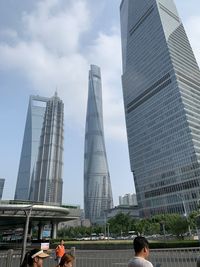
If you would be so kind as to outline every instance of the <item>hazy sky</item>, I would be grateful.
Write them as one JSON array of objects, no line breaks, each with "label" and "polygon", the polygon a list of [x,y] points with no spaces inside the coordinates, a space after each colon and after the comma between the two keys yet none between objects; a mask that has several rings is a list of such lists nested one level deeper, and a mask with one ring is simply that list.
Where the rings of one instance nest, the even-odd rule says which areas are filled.
[{"label": "hazy sky", "polygon": [[[85,123],[88,86],[88,72],[90,64],[95,64],[101,66],[103,92],[104,130],[111,181],[114,200],[114,204],[118,205],[118,196],[134,192],[134,184],[130,169],[126,134],[121,83],[121,49],[119,11],[120,0],[28,0],[0,0],[0,126],[0,177],[6,178],[3,199],[13,199],[15,189],[29,97],[31,94],[51,97],[57,88],[58,94],[65,104],[65,133],[63,202],[70,204],[80,204],[83,208],[83,164]],[[198,62],[200,62],[200,0],[175,0],[178,9]]]}]

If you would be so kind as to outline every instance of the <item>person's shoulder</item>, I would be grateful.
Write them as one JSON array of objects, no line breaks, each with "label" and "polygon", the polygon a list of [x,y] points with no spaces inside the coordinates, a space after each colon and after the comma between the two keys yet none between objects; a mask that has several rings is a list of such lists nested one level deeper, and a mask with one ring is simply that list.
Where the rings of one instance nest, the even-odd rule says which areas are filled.
[{"label": "person's shoulder", "polygon": [[146,260],[145,261],[145,267],[153,267],[153,265],[150,261]]},{"label": "person's shoulder", "polygon": [[135,257],[131,259],[130,260],[128,263],[128,267],[140,266],[141,265],[137,265],[141,263],[142,259],[143,258]]},{"label": "person's shoulder", "polygon": [[149,267],[153,267],[152,263],[149,261],[141,257],[135,257],[131,259],[128,264],[128,267],[133,267],[138,266],[138,267],[142,266]]},{"label": "person's shoulder", "polygon": [[153,267],[152,263],[149,261],[145,259],[143,259],[145,264],[143,265],[146,267]]}]

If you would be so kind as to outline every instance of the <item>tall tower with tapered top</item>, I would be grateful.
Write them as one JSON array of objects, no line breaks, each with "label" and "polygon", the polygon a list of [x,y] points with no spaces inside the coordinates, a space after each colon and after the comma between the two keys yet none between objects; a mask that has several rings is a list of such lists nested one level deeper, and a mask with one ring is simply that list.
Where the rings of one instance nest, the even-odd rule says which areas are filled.
[{"label": "tall tower with tapered top", "polygon": [[91,223],[100,223],[100,224],[105,222],[105,211],[108,209],[113,207],[113,203],[111,185],[106,152],[104,136],[103,121],[102,98],[102,94],[101,77],[100,68],[95,65],[91,65],[91,68],[89,72],[88,101],[87,106],[87,111],[85,133],[85,142],[84,165],[84,201],[85,217],[90,219]]}]

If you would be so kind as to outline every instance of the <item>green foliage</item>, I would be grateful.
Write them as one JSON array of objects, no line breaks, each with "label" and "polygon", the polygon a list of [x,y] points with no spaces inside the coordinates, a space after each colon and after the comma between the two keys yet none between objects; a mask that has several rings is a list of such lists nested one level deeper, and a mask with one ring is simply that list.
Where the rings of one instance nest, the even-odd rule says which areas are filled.
[{"label": "green foliage", "polygon": [[196,229],[196,219],[199,212],[194,212],[187,218],[178,214],[163,214],[154,216],[150,218],[138,219],[133,219],[128,212],[128,214],[119,213],[114,217],[108,220],[107,224],[102,226],[96,225],[89,227],[81,227],[83,226],[75,227],[70,227],[62,229],[58,231],[58,236],[62,238],[70,239],[85,237],[90,237],[92,233],[96,233],[98,235],[105,232],[105,228],[108,228],[108,223],[109,225],[110,236],[116,237],[119,236],[128,236],[130,231],[134,231],[138,235],[146,235],[146,236],[158,234],[164,235],[169,234],[175,235],[179,238],[182,238],[185,233],[188,232],[189,225],[192,229]]},{"label": "green foliage", "polygon": [[191,229],[194,229],[199,228],[200,224],[199,226],[199,218],[200,212],[198,211],[193,211],[189,216],[188,220],[189,220],[190,225]]},{"label": "green foliage", "polygon": [[[190,219],[186,219],[188,218],[182,216],[179,214],[160,214],[162,215],[157,215],[153,217],[153,220],[161,225],[161,233],[163,234],[167,234],[166,233],[175,235],[178,237],[183,237],[183,234],[187,232],[190,224]],[[165,229],[165,233],[164,232]]]},{"label": "green foliage", "polygon": [[140,219],[142,220],[137,220],[135,224],[135,228],[138,234],[141,235],[145,235],[146,231],[146,230],[148,227],[148,225],[149,223],[147,219]]},{"label": "green foliage", "polygon": [[134,221],[129,214],[118,213],[116,216],[108,220],[108,222],[110,225],[110,232],[116,235],[123,235],[121,234],[128,235],[128,231],[134,230]]},{"label": "green foliage", "polygon": [[104,231],[104,227],[102,226],[96,225],[98,226],[86,227],[82,226],[74,227],[67,227],[63,228],[58,231],[58,237],[61,238],[71,239],[85,237],[90,237],[92,233],[96,233],[97,235],[103,232]]},{"label": "green foliage", "polygon": [[174,215],[168,223],[172,234],[176,235],[178,237],[183,237],[183,234],[187,232],[188,230],[188,222],[186,218],[181,216],[177,214],[174,214]]}]

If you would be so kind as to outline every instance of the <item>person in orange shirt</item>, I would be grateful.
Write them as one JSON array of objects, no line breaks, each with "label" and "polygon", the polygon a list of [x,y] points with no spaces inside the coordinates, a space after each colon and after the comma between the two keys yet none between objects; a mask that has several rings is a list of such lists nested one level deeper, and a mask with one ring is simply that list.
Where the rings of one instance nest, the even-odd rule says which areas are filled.
[{"label": "person in orange shirt", "polygon": [[65,254],[64,240],[60,240],[60,244],[56,247],[55,252],[56,252],[56,256],[57,264],[59,264],[63,255]]}]

